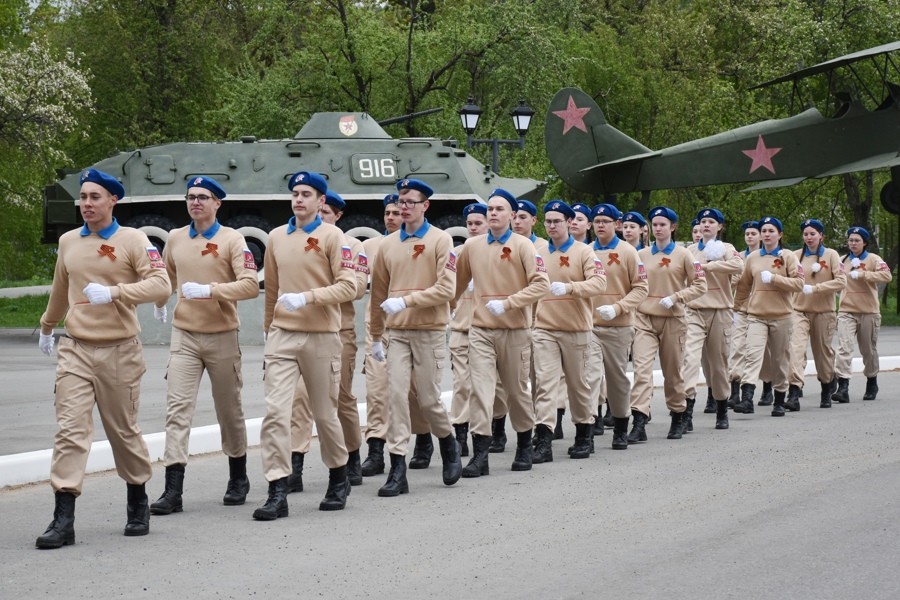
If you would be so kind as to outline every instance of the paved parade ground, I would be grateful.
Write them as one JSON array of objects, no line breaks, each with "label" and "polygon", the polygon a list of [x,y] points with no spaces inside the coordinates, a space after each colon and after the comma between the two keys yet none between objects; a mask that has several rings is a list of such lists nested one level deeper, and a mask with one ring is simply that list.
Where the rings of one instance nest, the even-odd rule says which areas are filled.
[{"label": "paved parade ground", "polygon": [[[186,470],[184,513],[152,517],[149,537],[124,538],[125,486],[113,470],[89,475],[76,506],[76,546],[53,551],[35,550],[34,540],[52,519],[53,497],[48,482],[0,489],[0,587],[3,598],[241,598],[276,594],[280,597],[499,598],[896,598],[900,587],[900,372],[881,373],[878,400],[861,402],[865,379],[857,374],[851,382],[852,403],[819,410],[816,381],[809,376],[801,411],[776,420],[761,406],[753,416],[730,414],[731,430],[715,431],[714,416],[695,411],[695,431],[679,441],[665,440],[669,422],[660,393],[655,394],[648,441],[620,452],[609,449],[610,433],[597,439],[597,452],[588,461],[565,457],[575,429],[567,420],[565,440],[554,442],[554,461],[522,474],[509,471],[514,449],[490,455],[491,475],[444,488],[437,454],[429,470],[409,472],[410,493],[393,499],[375,496],[385,476],[369,478],[352,492],[345,511],[330,513],[317,511],[328,481],[315,442],[304,470],[305,492],[289,495],[290,517],[272,522],[255,522],[250,515],[267,497],[258,446],[250,450],[248,463],[251,491],[244,507],[221,506],[228,470],[221,452],[192,457]],[[0,337],[2,364],[2,454],[51,446],[53,433],[52,380],[55,362],[38,353],[36,335],[8,332]],[[147,346],[148,373],[142,398],[141,423],[145,433],[163,430],[164,387],[154,379],[165,366],[166,347]],[[248,418],[263,416],[260,378],[253,376],[261,361],[261,347],[247,347],[244,356]],[[883,356],[900,354],[900,331],[885,328],[880,346]],[[201,393],[195,425],[213,422],[211,401]],[[163,488],[163,465],[157,461],[147,494],[154,500]]]}]

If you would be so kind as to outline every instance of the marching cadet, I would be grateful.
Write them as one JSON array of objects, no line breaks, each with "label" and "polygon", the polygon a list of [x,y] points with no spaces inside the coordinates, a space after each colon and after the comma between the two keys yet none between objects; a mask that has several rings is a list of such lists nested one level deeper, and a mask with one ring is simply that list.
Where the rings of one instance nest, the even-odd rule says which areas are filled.
[{"label": "marching cadet", "polygon": [[[627,449],[627,430],[630,413],[631,384],[626,374],[626,367],[634,336],[634,311],[647,297],[648,289],[646,272],[636,250],[629,244],[620,240],[616,235],[616,230],[622,216],[616,207],[609,204],[598,204],[592,211],[592,220],[596,239],[593,245],[593,252],[605,267],[607,282],[606,290],[593,298],[594,307],[591,345],[596,364],[589,372],[588,376],[592,391],[592,398],[598,398],[602,370],[607,386],[606,396],[614,421],[612,448],[618,450]],[[601,364],[603,369],[597,369],[596,362]]]},{"label": "marching cadet", "polygon": [[440,385],[445,357],[446,329],[450,319],[449,303],[454,294],[456,283],[456,255],[450,235],[430,225],[425,217],[433,190],[421,180],[405,179],[397,183],[399,194],[398,205],[403,223],[399,231],[385,238],[380,247],[378,259],[373,266],[370,305],[370,324],[373,359],[385,362],[385,350],[382,337],[386,328],[390,336],[387,365],[389,384],[388,442],[391,466],[386,483],[378,491],[378,496],[391,497],[409,492],[406,474],[406,456],[410,433],[409,394],[411,376],[415,380],[419,407],[438,439],[443,465],[442,475],[445,486],[455,485],[461,474],[460,447],[455,438],[449,416],[440,399]]},{"label": "marching cadet", "polygon": [[842,265],[849,276],[846,286],[841,292],[838,326],[839,348],[835,365],[838,381],[838,388],[831,399],[840,403],[848,403],[854,337],[862,357],[867,384],[863,400],[875,400],[878,391],[877,376],[880,367],[877,343],[881,320],[878,296],[878,284],[888,284],[892,279],[891,269],[881,257],[867,251],[871,235],[863,227],[852,227],[847,231],[849,251],[842,261]]},{"label": "marching cadet", "polygon": [[[581,459],[589,457],[593,444],[594,401],[588,379],[591,354],[590,346],[592,319],[591,298],[606,290],[606,279],[602,264],[588,245],[576,242],[568,228],[568,222],[575,218],[575,211],[563,202],[555,199],[544,207],[544,225],[550,239],[545,264],[552,294],[541,300],[538,306],[533,334],[533,363],[537,387],[534,402],[534,409],[538,443],[533,450],[533,463],[552,462],[553,426],[556,422],[554,411],[558,398],[568,396],[576,431],[575,443],[569,453],[571,458]],[[560,393],[560,385],[566,385],[567,394]],[[561,382],[560,373],[565,374],[565,383]]]},{"label": "marching cadet", "polygon": [[469,341],[469,362],[472,384],[472,394],[470,402],[470,428],[473,439],[473,456],[462,472],[464,477],[476,477],[489,474],[488,449],[490,445],[492,408],[498,376],[507,395],[511,423],[517,434],[517,451],[512,470],[529,470],[532,464],[531,441],[534,418],[533,404],[525,384],[530,375],[532,304],[545,296],[550,287],[542,261],[536,256],[534,245],[522,236],[512,234],[511,221],[518,208],[517,199],[506,190],[496,189],[491,193],[488,203],[488,235],[467,240],[461,255],[457,277],[456,298],[461,296],[470,280],[474,279],[474,301],[475,307]]},{"label": "marching cadet", "polygon": [[835,353],[832,344],[837,324],[835,297],[846,287],[846,277],[843,265],[837,252],[824,246],[824,225],[816,219],[807,219],[800,224],[805,246],[795,252],[805,275],[809,274],[800,294],[795,294],[793,300],[792,331],[790,349],[790,370],[788,396],[785,402],[785,409],[792,411],[800,410],[799,395],[804,383],[807,341],[811,345],[817,376],[821,385],[820,408],[830,408],[832,404],[832,395],[837,389],[834,373],[834,363]]},{"label": "marching cadet", "polygon": [[[462,458],[468,456],[469,404],[471,392],[471,382],[468,364],[469,332],[474,309],[473,300],[474,283],[470,281],[466,291],[455,306],[452,306],[449,345],[453,378],[453,394],[450,414],[457,441],[460,445]],[[486,234],[488,230],[486,217],[487,206],[480,203],[473,203],[463,209],[466,225],[470,238]]]},{"label": "marching cadet", "polygon": [[782,223],[775,217],[767,216],[759,221],[762,240],[762,248],[745,259],[745,267],[737,288],[734,301],[735,306],[747,305],[748,321],[741,389],[741,401],[733,407],[736,413],[753,414],[753,395],[766,350],[776,359],[772,361],[772,384],[774,391],[773,417],[780,417],[785,415],[784,401],[788,386],[789,361],[783,359],[789,356],[792,316],[792,293],[802,290],[804,283],[804,273],[794,252],[784,252],[781,245],[783,233]]},{"label": "marching cadet", "polygon": [[574,211],[576,215],[571,221],[568,226],[570,232],[576,241],[586,244],[590,244],[592,240],[590,236],[591,222],[590,220],[591,208],[582,203],[574,203],[570,208]]},{"label": "marching cadet", "polygon": [[622,226],[621,228],[624,240],[639,251],[646,246],[647,238],[647,223],[643,216],[636,212],[626,212],[622,219]]},{"label": "marching cadet", "polygon": [[628,443],[647,441],[645,426],[650,410],[654,361],[658,351],[664,381],[665,400],[672,416],[668,439],[681,439],[683,432],[683,418],[686,407],[683,372],[684,352],[683,340],[687,331],[683,305],[697,299],[707,291],[707,284],[703,268],[694,261],[690,251],[675,244],[672,237],[677,227],[678,215],[667,207],[660,206],[652,209],[649,214],[655,242],[649,247],[639,251],[639,257],[647,273],[648,283],[648,296],[637,309],[633,357],[634,384],[631,391],[631,406],[634,419]]},{"label": "marching cadet", "polygon": [[727,401],[729,396],[728,363],[729,346],[733,324],[732,306],[733,302],[732,278],[743,271],[743,262],[733,245],[719,241],[718,237],[725,220],[721,212],[713,208],[706,208],[699,211],[697,218],[701,232],[701,239],[689,249],[695,265],[699,263],[705,274],[708,288],[706,293],[689,303],[686,308],[687,334],[685,346],[685,365],[684,372],[686,391],[685,431],[692,431],[692,416],[696,395],[696,386],[700,370],[701,358],[705,358],[705,373],[707,385],[711,391],[716,407],[716,429],[729,429]]},{"label": "marching cadet", "polygon": [[301,171],[291,176],[288,186],[292,193],[293,218],[270,233],[265,273],[266,296],[264,326],[266,335],[264,388],[267,410],[260,430],[263,470],[269,485],[267,501],[253,512],[253,518],[266,521],[288,516],[288,477],[291,473],[291,421],[293,400],[299,379],[303,375],[320,441],[322,460],[329,469],[329,482],[325,497],[319,506],[320,511],[343,510],[350,492],[347,470],[348,455],[337,410],[342,348],[339,332],[341,325],[340,305],[356,296],[356,269],[342,231],[335,226],[324,223],[318,213],[326,198],[327,183],[320,174]]},{"label": "marching cadet", "polygon": [[700,219],[696,218],[692,221],[691,240],[692,244],[696,244],[700,242],[703,238],[702,234],[702,230],[700,226]]},{"label": "marching cadet", "polygon": [[[170,232],[163,256],[173,292],[180,291],[173,315],[170,353],[166,375],[167,387],[166,440],[164,455],[165,471],[165,488],[159,499],[150,506],[151,514],[164,515],[183,511],[182,493],[192,420],[196,406],[198,389],[204,370],[208,372],[217,419],[220,425],[222,449],[229,461],[229,480],[223,501],[224,505],[243,505],[250,488],[246,470],[247,435],[241,400],[242,379],[237,301],[255,298],[259,295],[257,266],[243,236],[232,228],[221,226],[215,216],[227,194],[213,178],[197,176],[187,183],[187,208],[192,220],[190,225]],[[166,300],[156,302],[154,316],[161,324],[167,321]]]},{"label": "marching cadet", "polygon": [[[341,373],[338,397],[338,414],[348,452],[347,476],[351,486],[362,485],[360,452],[361,440],[357,399],[352,392],[352,384],[356,363],[357,344],[355,330],[355,309],[352,301],[340,304],[341,316],[340,336],[342,345],[341,362]],[[291,426],[291,454],[292,472],[288,478],[288,493],[303,491],[302,472],[305,456],[309,450],[312,437],[313,417],[304,378],[300,375],[293,402]],[[354,300],[359,300],[365,295],[369,271],[368,262],[361,242],[357,238],[344,234],[345,244],[349,249],[356,273],[356,295]],[[336,225],[347,203],[333,190],[327,190],[325,202],[319,209],[319,216],[325,224]]]},{"label": "marching cadet", "polygon": [[65,316],[66,335],[60,336],[55,385],[55,406],[59,430],[55,436],[50,479],[55,495],[54,519],[36,542],[37,548],[57,548],[75,543],[74,516],[76,498],[81,494],[87,460],[93,437],[92,407],[96,403],[111,447],[119,476],[127,482],[127,522],[124,532],[126,536],[148,535],[150,513],[144,484],[153,476],[148,450],[137,424],[141,378],[146,370],[139,334],[136,304],[161,301],[171,292],[163,258],[141,230],[119,226],[113,215],[113,207],[126,194],[123,186],[114,177],[91,168],[81,174],[79,209],[85,225],[60,237],[53,282],[47,309],[41,318],[40,351],[52,357],[54,343],[53,330]]}]

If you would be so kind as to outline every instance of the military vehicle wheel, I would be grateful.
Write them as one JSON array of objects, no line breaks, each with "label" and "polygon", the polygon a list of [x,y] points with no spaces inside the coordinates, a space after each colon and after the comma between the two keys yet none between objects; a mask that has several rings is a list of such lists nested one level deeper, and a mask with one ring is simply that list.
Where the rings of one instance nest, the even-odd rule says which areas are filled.
[{"label": "military vehicle wheel", "polygon": [[150,241],[157,249],[161,254],[164,248],[168,238],[168,232],[177,227],[175,223],[169,219],[160,215],[148,214],[138,215],[128,220],[123,225],[141,230],[146,234]]},{"label": "military vehicle wheel", "polygon": [[243,235],[247,243],[247,248],[251,251],[258,269],[258,278],[262,287],[264,276],[264,263],[266,250],[268,243],[268,235],[273,227],[267,220],[261,217],[253,215],[239,215],[227,221],[227,226],[231,227]]},{"label": "military vehicle wheel", "polygon": [[367,239],[380,237],[383,233],[384,229],[383,223],[378,218],[367,215],[354,214],[342,217],[337,224],[347,235],[354,237],[363,241]]},{"label": "military vehicle wheel", "polygon": [[455,246],[461,245],[470,237],[467,230],[464,217],[460,214],[452,214],[439,217],[434,221],[435,226],[448,233],[453,238]]}]

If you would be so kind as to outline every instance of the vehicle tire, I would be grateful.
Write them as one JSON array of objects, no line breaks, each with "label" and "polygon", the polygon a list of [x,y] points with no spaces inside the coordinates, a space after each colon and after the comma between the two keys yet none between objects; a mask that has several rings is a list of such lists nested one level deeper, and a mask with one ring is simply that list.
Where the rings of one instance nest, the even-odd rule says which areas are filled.
[{"label": "vehicle tire", "polygon": [[227,226],[231,227],[244,236],[248,248],[253,255],[258,269],[258,279],[262,288],[264,277],[265,256],[268,243],[268,235],[274,226],[264,218],[254,215],[239,215],[227,221]]},{"label": "vehicle tire", "polygon": [[454,246],[458,246],[464,243],[470,237],[465,223],[465,219],[462,214],[449,214],[438,217],[434,222],[434,225],[451,235],[454,241]]},{"label": "vehicle tire", "polygon": [[162,254],[168,238],[169,231],[177,227],[175,223],[166,217],[153,214],[143,214],[133,217],[123,224],[126,226],[141,230],[145,233],[154,247]]},{"label": "vehicle tire", "polygon": [[359,214],[354,214],[341,217],[337,224],[347,235],[355,237],[361,241],[372,238],[376,238],[383,235],[384,227],[383,223],[377,218],[372,216]]}]

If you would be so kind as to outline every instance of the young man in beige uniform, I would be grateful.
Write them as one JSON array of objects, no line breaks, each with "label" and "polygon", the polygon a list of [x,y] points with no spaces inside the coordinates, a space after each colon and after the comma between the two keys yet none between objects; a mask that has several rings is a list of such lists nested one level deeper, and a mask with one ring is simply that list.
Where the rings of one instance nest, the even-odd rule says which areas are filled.
[{"label": "young man in beige uniform", "polygon": [[[173,292],[180,291],[174,311],[170,353],[166,376],[167,389],[166,440],[164,459],[166,468],[164,492],[150,507],[152,514],[165,515],[183,511],[182,495],[191,427],[199,386],[204,370],[208,371],[217,418],[220,425],[222,448],[229,461],[229,480],[223,501],[224,505],[243,505],[250,488],[246,470],[247,435],[241,401],[242,376],[238,329],[237,301],[254,298],[260,295],[256,264],[243,236],[232,228],[221,226],[215,216],[226,194],[216,180],[200,175],[188,181],[186,198],[191,225],[170,232],[163,256]],[[159,322],[166,323],[166,300],[156,302],[154,313]]]},{"label": "young man in beige uniform", "polygon": [[476,477],[489,474],[488,451],[491,439],[492,412],[498,376],[506,393],[512,426],[518,435],[516,459],[513,463],[513,470],[531,469],[530,452],[523,452],[526,447],[530,449],[534,417],[533,403],[526,387],[530,369],[532,305],[548,293],[549,283],[542,262],[536,257],[534,245],[522,236],[513,234],[510,224],[518,206],[515,197],[506,190],[498,189],[491,193],[488,203],[488,234],[467,241],[461,253],[456,288],[456,299],[462,296],[470,280],[474,279],[474,312],[469,342],[469,363],[473,389],[470,405],[470,420],[473,439],[473,456],[463,471],[464,477]]},{"label": "young man in beige uniform", "polygon": [[[591,298],[606,290],[606,278],[602,264],[587,244],[577,242],[569,232],[568,222],[575,218],[575,211],[562,201],[553,200],[544,207],[545,227],[549,236],[548,251],[544,260],[551,293],[538,303],[533,334],[533,364],[537,384],[534,407],[538,443],[534,449],[533,462],[551,462],[553,431],[558,419],[555,409],[561,396],[567,396],[576,430],[575,443],[568,454],[575,459],[588,458],[592,450],[595,403],[588,377],[592,355],[590,346],[592,321]],[[562,385],[566,385],[566,395],[559,390]],[[565,384],[561,380],[560,373],[565,374]]]},{"label": "young man in beige uniform", "polygon": [[[647,296],[648,288],[646,272],[634,247],[616,236],[617,226],[621,224],[622,215],[617,208],[609,204],[599,204],[592,211],[592,221],[596,239],[592,247],[595,254],[604,266],[607,280],[606,290],[593,298],[593,324],[591,342],[594,364],[588,373],[593,398],[600,398],[601,370],[605,376],[607,390],[606,395],[614,421],[612,448],[619,450],[627,449],[627,430],[630,413],[630,400],[631,384],[626,374],[626,368],[634,337],[634,312]],[[600,415],[601,404],[598,408],[598,419]]]},{"label": "young man in beige uniform", "polygon": [[264,377],[267,412],[261,427],[260,438],[264,473],[269,485],[268,500],[252,514],[256,520],[271,520],[288,516],[287,491],[291,465],[291,418],[294,395],[301,373],[304,378],[320,441],[323,462],[329,469],[329,485],[319,510],[343,510],[351,489],[347,475],[348,456],[337,411],[338,391],[341,370],[340,305],[356,296],[356,269],[342,230],[323,222],[317,212],[326,199],[327,183],[318,173],[298,172],[289,178],[288,187],[292,193],[292,217],[287,225],[276,228],[270,233],[265,272],[266,297],[264,327],[267,336],[265,352]]},{"label": "young man in beige uniform", "polygon": [[54,442],[50,481],[55,494],[54,520],[36,541],[37,548],[57,548],[75,543],[74,520],[75,499],[81,494],[87,460],[93,436],[92,410],[96,402],[113,454],[118,474],[127,482],[127,520],[125,536],[147,535],[150,515],[145,484],[152,474],[148,450],[137,424],[141,378],[145,371],[136,304],[160,301],[171,293],[163,259],[142,231],[119,226],[113,215],[114,205],[126,194],[123,186],[113,177],[91,168],[82,173],[79,207],[85,226],[67,233],[60,238],[53,282],[47,309],[41,318],[40,350],[51,357],[54,343],[53,330],[65,316],[66,335],[60,337],[55,385],[55,407],[59,429]]},{"label": "young man in beige uniform", "polygon": [[440,399],[440,384],[446,353],[446,329],[450,319],[449,301],[453,298],[456,284],[456,255],[450,235],[429,225],[425,217],[433,190],[421,180],[405,179],[397,183],[399,194],[398,204],[403,222],[400,230],[383,241],[372,274],[370,324],[375,360],[384,361],[386,357],[382,337],[385,327],[391,332],[387,355],[389,386],[388,442],[391,467],[386,483],[378,490],[378,496],[391,497],[409,492],[405,460],[411,429],[409,406],[410,379],[415,378],[419,405],[434,434],[438,437],[443,466],[442,474],[444,485],[455,485],[461,474],[460,448],[455,438],[448,414]]}]

